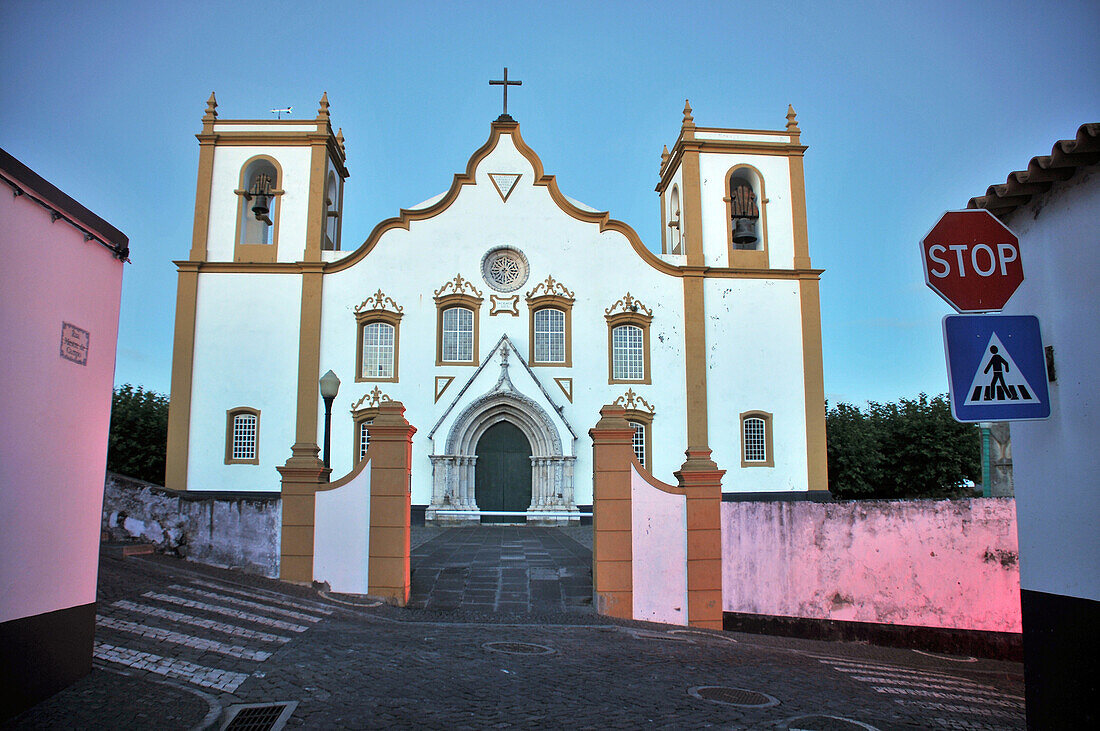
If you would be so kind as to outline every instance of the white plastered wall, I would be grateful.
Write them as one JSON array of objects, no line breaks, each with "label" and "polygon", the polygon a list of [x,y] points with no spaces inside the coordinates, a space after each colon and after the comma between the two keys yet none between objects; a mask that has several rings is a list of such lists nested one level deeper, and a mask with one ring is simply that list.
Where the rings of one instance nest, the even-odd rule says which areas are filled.
[{"label": "white plastered wall", "polygon": [[1022,589],[1100,601],[1100,532],[1096,529],[1100,508],[1100,454],[1095,445],[1100,428],[1100,411],[1097,407],[1097,365],[1100,361],[1100,329],[1097,318],[1096,282],[1100,281],[1100,254],[1097,249],[1096,222],[1100,215],[1100,166],[1090,167],[1008,216],[1005,223],[1018,235],[1025,279],[1004,310],[1004,314],[1037,314],[1044,345],[1053,347],[1057,379],[1049,385],[1051,416],[1046,420],[1011,424],[1014,478],[1020,550],[1020,577]]},{"label": "white plastered wall", "polygon": [[315,499],[314,551],[313,577],[315,581],[328,583],[333,592],[353,594],[369,594],[369,549],[371,464],[368,458],[361,471],[346,484],[331,490],[318,490]]},{"label": "white plastered wall", "polygon": [[282,173],[279,185],[285,192],[279,197],[277,221],[278,261],[292,262],[301,260],[304,251],[310,178],[311,148],[307,146],[286,146],[268,147],[223,145],[215,148],[213,168],[206,258],[210,261],[233,261],[236,234],[239,196],[233,191],[239,189],[242,167],[251,159],[260,155],[273,158],[278,161]]},{"label": "white plastered wall", "polygon": [[[301,285],[300,274],[204,274],[199,275],[188,457],[188,490],[279,490],[281,480],[275,467],[286,462],[295,436]],[[244,406],[259,409],[258,465],[224,464],[227,410]]]},{"label": "white plastered wall", "polygon": [[763,193],[766,200],[757,202],[766,212],[762,211],[760,230],[766,221],[770,269],[789,269],[793,267],[793,231],[789,159],[784,155],[713,154],[700,154],[703,244],[705,265],[716,267],[729,267],[729,248],[727,231],[726,178],[729,171],[737,165],[750,165],[758,171],[763,181]]},{"label": "white plastered wall", "polygon": [[[653,429],[653,472],[667,481],[682,462],[685,442],[682,286],[681,279],[660,273],[638,255],[622,235],[570,217],[552,200],[547,187],[533,185],[533,168],[504,134],[494,151],[477,166],[476,185],[462,187],[456,200],[439,216],[385,233],[367,257],[348,269],[325,276],[320,371],[333,369],[344,383],[333,407],[332,474],[343,475],[351,469],[354,437],[350,406],[376,386],[406,406],[406,419],[419,430],[413,438],[412,503],[428,504],[431,494],[431,446],[426,435],[475,370],[475,366],[435,366],[436,307],[432,293],[458,273],[475,284],[485,298],[480,310],[479,355],[481,359],[506,332],[525,359],[529,352],[529,312],[524,295],[550,274],[576,294],[572,314],[572,367],[535,367],[534,372],[579,436],[576,444],[563,451],[576,454],[575,481],[577,504],[591,504],[591,449],[587,431],[599,419],[599,409],[632,388],[657,408]],[[405,309],[400,326],[399,383],[354,382],[356,326],[353,308],[380,288]],[[608,385],[606,308],[629,292],[654,310],[650,348],[654,385]],[[485,283],[480,270],[482,256],[491,248],[505,244],[523,251],[529,262],[530,278],[513,293],[497,293]],[[519,294],[519,316],[489,314],[491,294]],[[503,202],[488,176],[490,172],[523,174],[507,202]],[[456,378],[437,403],[433,396],[436,375]],[[574,379],[572,404],[554,381],[554,377]],[[447,436],[436,433],[436,444]]]},{"label": "white plastered wall", "polygon": [[[806,427],[800,304],[797,280],[706,279],[704,293],[708,371],[708,436],[713,458],[726,473],[723,479],[723,492],[802,491],[807,489]],[[771,413],[774,467],[741,467],[740,413],[754,409]]]}]

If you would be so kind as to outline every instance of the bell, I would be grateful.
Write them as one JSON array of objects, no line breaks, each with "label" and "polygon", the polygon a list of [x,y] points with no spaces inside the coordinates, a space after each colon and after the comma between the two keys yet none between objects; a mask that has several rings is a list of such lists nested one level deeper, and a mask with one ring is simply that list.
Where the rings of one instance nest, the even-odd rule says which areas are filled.
[{"label": "bell", "polygon": [[734,220],[733,242],[739,245],[756,243],[758,237],[755,232],[755,223],[754,219],[746,218],[738,218]]},{"label": "bell", "polygon": [[262,193],[254,193],[252,196],[253,200],[251,209],[257,220],[263,220],[269,215],[269,206],[270,196]]}]

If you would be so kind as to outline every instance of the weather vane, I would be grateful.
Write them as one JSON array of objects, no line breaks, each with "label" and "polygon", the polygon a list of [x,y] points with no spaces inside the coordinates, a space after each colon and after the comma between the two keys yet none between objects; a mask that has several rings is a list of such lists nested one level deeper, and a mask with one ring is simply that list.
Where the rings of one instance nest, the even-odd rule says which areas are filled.
[{"label": "weather vane", "polygon": [[277,118],[281,120],[281,114],[286,112],[289,116],[292,112],[293,106],[289,106],[281,109],[270,109],[269,112],[278,114]]}]

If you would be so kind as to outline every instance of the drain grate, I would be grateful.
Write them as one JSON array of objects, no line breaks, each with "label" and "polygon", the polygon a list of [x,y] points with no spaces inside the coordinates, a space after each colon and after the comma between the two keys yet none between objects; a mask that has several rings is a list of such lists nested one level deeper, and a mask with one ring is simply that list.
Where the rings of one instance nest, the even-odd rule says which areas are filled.
[{"label": "drain grate", "polygon": [[228,706],[226,720],[220,731],[281,731],[298,705],[297,701],[260,704],[239,704]]},{"label": "drain grate", "polygon": [[779,704],[779,700],[769,695],[759,692],[745,689],[723,686],[696,686],[688,690],[689,694],[697,698],[719,704],[753,708],[760,708],[774,706]]},{"label": "drain grate", "polygon": [[541,645],[531,643],[509,642],[491,642],[483,644],[483,647],[488,650],[507,654],[524,655],[535,655],[550,654],[554,652],[552,648]]}]

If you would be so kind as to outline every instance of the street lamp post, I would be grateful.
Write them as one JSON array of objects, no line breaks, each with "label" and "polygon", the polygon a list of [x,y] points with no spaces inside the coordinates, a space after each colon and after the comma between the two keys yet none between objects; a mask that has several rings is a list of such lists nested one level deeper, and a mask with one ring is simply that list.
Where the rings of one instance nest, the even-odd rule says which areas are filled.
[{"label": "street lamp post", "polygon": [[325,405],[325,423],[323,447],[323,461],[325,469],[330,467],[330,442],[331,420],[331,409],[332,403],[338,393],[340,381],[333,371],[329,370],[319,380],[320,389]]}]

